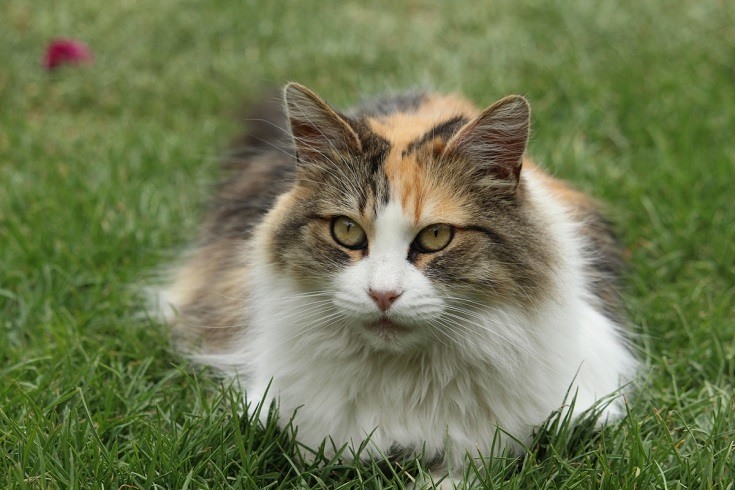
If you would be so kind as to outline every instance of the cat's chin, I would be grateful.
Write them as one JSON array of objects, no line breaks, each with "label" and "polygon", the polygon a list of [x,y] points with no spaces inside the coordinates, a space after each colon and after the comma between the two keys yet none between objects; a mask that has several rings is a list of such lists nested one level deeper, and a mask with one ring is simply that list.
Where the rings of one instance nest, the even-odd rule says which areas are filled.
[{"label": "cat's chin", "polygon": [[363,330],[373,348],[378,350],[397,351],[402,351],[414,344],[417,335],[416,328],[396,321],[386,317],[382,317],[378,319],[364,323]]}]

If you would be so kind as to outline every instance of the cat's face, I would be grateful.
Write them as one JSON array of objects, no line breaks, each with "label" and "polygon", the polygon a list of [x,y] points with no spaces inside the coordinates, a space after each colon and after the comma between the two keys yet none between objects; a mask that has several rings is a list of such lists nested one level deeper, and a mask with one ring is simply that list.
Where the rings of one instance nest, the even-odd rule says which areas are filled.
[{"label": "cat's face", "polygon": [[431,341],[448,342],[471,334],[466,325],[475,322],[472,312],[498,305],[530,301],[542,294],[550,260],[538,227],[524,205],[519,175],[528,129],[528,108],[523,98],[506,99],[479,115],[458,113],[450,104],[448,115],[441,112],[447,101],[432,101],[433,106],[379,119],[346,120],[305,88],[292,85],[286,89],[286,100],[299,158],[296,187],[280,201],[274,213],[270,254],[275,265],[309,292],[318,293],[319,301],[329,301],[336,328],[352,328],[375,349],[403,351]]}]

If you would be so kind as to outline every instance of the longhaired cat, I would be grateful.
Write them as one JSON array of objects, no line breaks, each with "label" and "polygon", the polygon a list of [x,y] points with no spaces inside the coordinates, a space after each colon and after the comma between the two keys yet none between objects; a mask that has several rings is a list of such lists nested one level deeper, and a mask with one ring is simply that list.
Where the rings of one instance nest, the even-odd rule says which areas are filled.
[{"label": "longhaired cat", "polygon": [[[283,89],[284,111],[266,111],[253,122],[226,166],[229,177],[219,186],[198,243],[185,260],[161,299],[172,306],[175,331],[196,358],[239,377],[250,401],[277,402],[282,425],[293,419],[300,443],[316,448],[326,439],[335,447],[359,448],[366,440],[367,455],[385,455],[398,448],[445,460],[446,467],[461,470],[471,456],[489,454],[493,444],[517,450],[548,417],[575,396],[574,416],[631,381],[637,364],[622,335],[623,320],[616,283],[621,261],[614,237],[591,199],[547,174],[523,156],[529,136],[529,105],[522,96],[507,96],[481,111],[462,98],[431,93],[409,93],[377,100],[350,111],[339,112],[306,87],[292,82]],[[624,412],[619,395],[603,408],[603,422]]]}]

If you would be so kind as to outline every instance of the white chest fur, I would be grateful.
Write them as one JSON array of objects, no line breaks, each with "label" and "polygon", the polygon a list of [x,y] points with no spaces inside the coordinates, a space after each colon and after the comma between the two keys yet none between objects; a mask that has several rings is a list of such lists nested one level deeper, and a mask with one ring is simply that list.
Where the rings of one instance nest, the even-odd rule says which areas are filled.
[{"label": "white chest fur", "polygon": [[[564,402],[566,391],[576,392],[576,411],[583,411],[600,398],[616,390],[635,364],[618,338],[614,324],[582,300],[550,304],[529,317],[516,311],[486,311],[484,325],[467,325],[464,330],[475,332],[465,346],[431,342],[424,351],[401,353],[371,351],[342,317],[333,315],[330,305],[315,306],[310,297],[300,297],[287,280],[274,278],[264,271],[258,272],[262,292],[253,298],[252,336],[244,342],[238,355],[249,400],[277,400],[283,424],[294,416],[300,442],[310,447],[317,447],[328,437],[337,449],[345,444],[357,450],[369,436],[366,454],[387,454],[393,447],[412,448],[430,455],[447,452],[458,466],[466,454],[489,454],[493,444],[515,446],[505,432],[523,442],[531,436],[532,427],[541,423]],[[513,332],[515,349],[509,353],[507,338]],[[607,408],[610,416],[621,409],[616,403]],[[284,309],[301,314],[283,314]],[[315,318],[333,318],[324,323]]]}]

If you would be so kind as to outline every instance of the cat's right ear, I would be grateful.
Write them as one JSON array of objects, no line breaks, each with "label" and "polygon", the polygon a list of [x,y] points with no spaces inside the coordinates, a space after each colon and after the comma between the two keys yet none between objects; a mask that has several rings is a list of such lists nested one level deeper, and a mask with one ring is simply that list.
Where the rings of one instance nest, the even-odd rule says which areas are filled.
[{"label": "cat's right ear", "polygon": [[361,148],[360,141],[357,134],[347,122],[324,101],[312,91],[304,86],[297,83],[289,83],[284,90],[284,99],[291,132],[297,151],[297,158],[299,162],[322,162],[335,160],[332,155],[359,152]]}]

